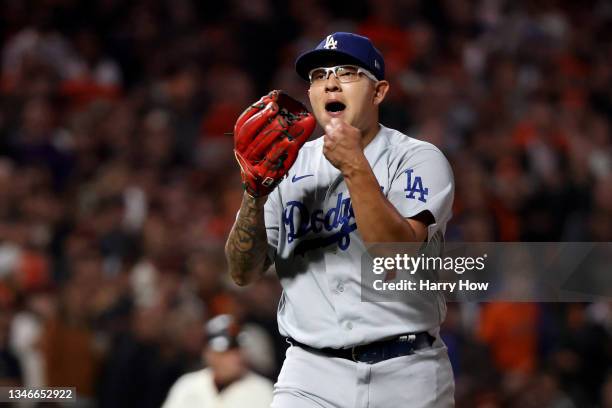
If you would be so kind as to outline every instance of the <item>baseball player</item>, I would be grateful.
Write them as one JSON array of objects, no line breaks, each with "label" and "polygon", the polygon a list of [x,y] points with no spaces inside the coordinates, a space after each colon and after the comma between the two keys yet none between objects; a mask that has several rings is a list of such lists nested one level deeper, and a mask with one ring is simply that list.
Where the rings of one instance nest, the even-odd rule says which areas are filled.
[{"label": "baseball player", "polygon": [[312,116],[283,93],[273,92],[251,107],[239,118],[234,131],[237,157],[246,191],[237,219],[225,246],[231,275],[237,284],[244,285],[259,278],[273,262],[284,291],[278,309],[278,328],[291,344],[274,390],[273,408],[340,407],[448,407],[454,404],[454,382],[446,348],[439,336],[439,327],[445,316],[445,303],[439,295],[406,297],[402,302],[362,302],[360,295],[360,262],[368,244],[390,242],[438,243],[442,240],[451,212],[454,190],[453,175],[446,158],[435,146],[409,137],[379,123],[379,107],[391,86],[385,79],[384,58],[368,38],[350,33],[338,32],[328,36],[313,50],[302,54],[296,61],[297,75],[310,82],[309,95],[314,117],[326,133],[321,138],[303,144],[314,128]]},{"label": "baseball player", "polygon": [[248,407],[257,408],[268,408],[272,397],[272,385],[269,380],[249,370],[242,348],[246,342],[245,337],[249,335],[240,329],[235,319],[229,315],[220,315],[211,319],[206,325],[206,334],[207,340],[202,354],[207,364],[206,368],[186,374],[179,378],[169,391],[162,408],[191,408],[195,407],[240,408]]}]

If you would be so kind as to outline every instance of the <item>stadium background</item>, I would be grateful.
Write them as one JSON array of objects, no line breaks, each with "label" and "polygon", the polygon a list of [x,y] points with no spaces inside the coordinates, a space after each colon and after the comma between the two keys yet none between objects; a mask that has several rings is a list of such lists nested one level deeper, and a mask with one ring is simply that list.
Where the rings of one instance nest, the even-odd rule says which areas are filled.
[{"label": "stadium background", "polygon": [[[281,365],[285,344],[276,331],[275,311],[280,289],[273,275],[243,290],[228,282],[222,248],[240,201],[241,187],[227,132],[242,109],[270,89],[279,88],[305,100],[306,86],[293,71],[294,57],[334,31],[354,31],[371,37],[385,55],[391,91],[382,109],[382,122],[440,147],[452,163],[457,185],[454,212],[446,238],[456,241],[612,241],[612,3],[606,1],[403,0],[312,1],[244,0],[201,2],[187,0],[147,1],[5,0],[0,3],[1,78],[0,86],[0,384],[76,385],[81,396],[103,407],[157,407],[178,375],[199,367],[202,323],[217,313],[230,312],[240,316],[257,339],[255,368],[273,379]],[[442,333],[448,345],[456,376],[458,407],[612,407],[612,306],[608,302],[587,304],[451,304]]]}]

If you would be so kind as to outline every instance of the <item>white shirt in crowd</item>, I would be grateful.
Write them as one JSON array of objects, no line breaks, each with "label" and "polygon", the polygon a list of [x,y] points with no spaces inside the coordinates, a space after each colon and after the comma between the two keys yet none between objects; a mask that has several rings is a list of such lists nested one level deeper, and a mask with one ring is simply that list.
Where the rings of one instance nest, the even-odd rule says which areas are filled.
[{"label": "white shirt in crowd", "polygon": [[193,408],[197,407],[216,408],[268,408],[272,400],[273,383],[267,379],[254,373],[249,373],[239,380],[228,386],[219,392],[214,383],[212,370],[208,368],[186,374],[179,378],[171,388],[162,408]]}]

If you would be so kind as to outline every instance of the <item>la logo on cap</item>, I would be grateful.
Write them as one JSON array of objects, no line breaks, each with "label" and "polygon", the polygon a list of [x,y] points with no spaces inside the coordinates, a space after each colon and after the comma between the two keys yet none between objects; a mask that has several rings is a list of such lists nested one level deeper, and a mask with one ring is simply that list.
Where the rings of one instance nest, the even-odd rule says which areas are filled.
[{"label": "la logo on cap", "polygon": [[326,42],[324,46],[325,49],[336,49],[337,47],[337,41],[335,41],[332,35],[328,35],[326,39]]}]

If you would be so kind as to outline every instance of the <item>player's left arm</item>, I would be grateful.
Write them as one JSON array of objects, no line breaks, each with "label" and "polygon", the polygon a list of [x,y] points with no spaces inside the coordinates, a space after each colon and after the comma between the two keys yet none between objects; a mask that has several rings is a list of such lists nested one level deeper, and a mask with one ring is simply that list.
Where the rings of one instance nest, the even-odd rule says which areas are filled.
[{"label": "player's left arm", "polygon": [[[429,226],[438,221],[436,217],[439,213],[435,200],[449,201],[446,184],[451,184],[450,203],[445,204],[449,212],[452,201],[452,173],[449,181],[442,177],[437,177],[428,184],[408,171],[415,171],[420,174],[430,173],[430,168],[438,168],[443,172],[450,172],[447,164],[440,152],[433,156],[426,152],[423,156],[423,160],[415,162],[414,168],[407,169],[397,179],[392,181],[392,189],[385,196],[359,144],[361,136],[359,130],[341,121],[336,121],[326,128],[326,139],[324,143],[324,152],[329,161],[342,172],[350,194],[352,204],[360,234],[365,243],[400,242],[422,242],[428,239]],[[432,202],[426,203],[432,196],[438,195]],[[414,186],[414,191],[409,190]]]}]

